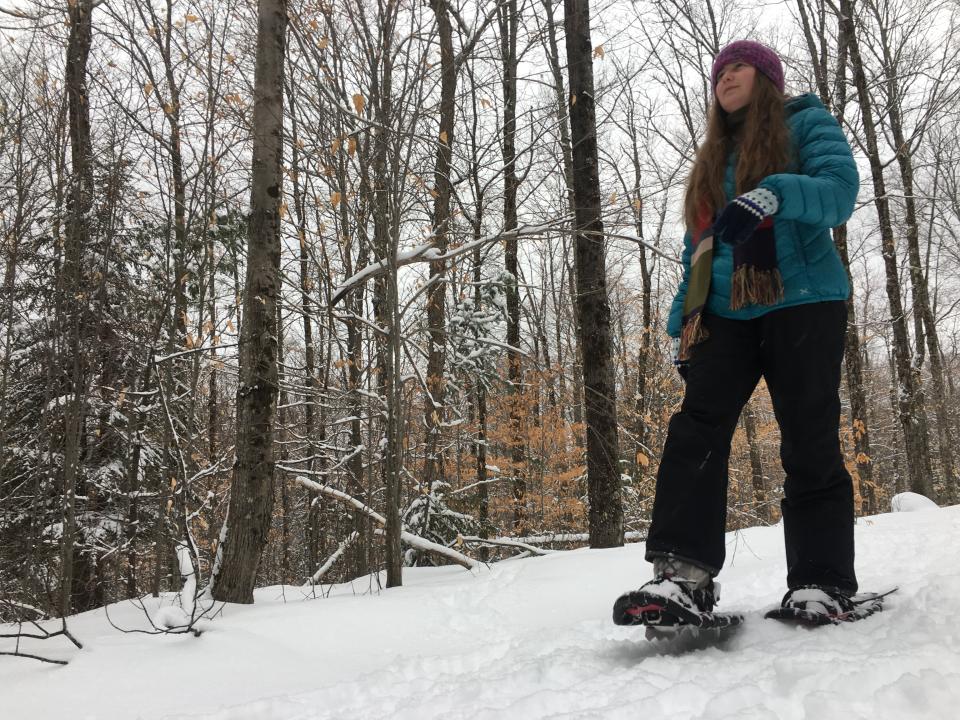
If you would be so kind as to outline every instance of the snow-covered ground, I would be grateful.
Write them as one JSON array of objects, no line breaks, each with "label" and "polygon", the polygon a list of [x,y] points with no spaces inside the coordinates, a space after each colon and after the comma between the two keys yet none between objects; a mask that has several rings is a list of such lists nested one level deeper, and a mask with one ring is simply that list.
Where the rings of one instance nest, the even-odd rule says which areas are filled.
[{"label": "snow-covered ground", "polygon": [[[74,720],[292,720],[388,718],[432,719],[639,718],[874,720],[946,719],[960,717],[960,624],[955,615],[960,592],[960,506],[956,507],[862,517],[857,526],[859,580],[863,591],[900,586],[882,613],[855,624],[809,630],[762,620],[762,610],[778,602],[785,588],[781,527],[757,528],[730,534],[720,609],[748,611],[746,626],[721,643],[698,639],[646,642],[641,629],[615,627],[609,618],[614,597],[651,576],[640,544],[609,550],[580,550],[505,562],[471,573],[459,567],[406,570],[404,588],[364,595],[368,584],[336,587],[328,598],[308,599],[295,587],[261,589],[253,606],[228,606],[200,636],[123,634],[109,626],[102,609],[72,619],[71,629],[85,647],[79,651],[60,638],[27,647],[71,662],[63,667],[0,655],[0,719],[39,720],[68,717]],[[128,603],[111,607],[110,618],[127,628],[148,626],[141,612]]]}]

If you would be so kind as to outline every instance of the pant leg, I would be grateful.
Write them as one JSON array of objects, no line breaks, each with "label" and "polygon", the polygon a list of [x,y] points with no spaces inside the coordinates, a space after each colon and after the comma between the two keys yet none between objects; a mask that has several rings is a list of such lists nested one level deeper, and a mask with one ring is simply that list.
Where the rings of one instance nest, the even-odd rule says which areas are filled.
[{"label": "pant leg", "polygon": [[800,305],[773,312],[763,317],[763,369],[781,432],[781,459],[786,475],[781,506],[784,524],[788,587],[817,583],[855,593],[857,584],[854,568],[854,508],[852,480],[844,465],[839,438],[840,399],[839,388],[846,327],[847,310],[844,301]]},{"label": "pant leg", "polygon": [[672,555],[700,566],[716,575],[723,565],[725,554],[727,472],[731,440],[742,408],[752,394],[760,376],[760,325],[757,320],[739,321],[708,315],[703,320],[709,334],[706,340],[694,347],[687,372],[685,396],[680,409],[671,419],[657,477],[656,492],[646,548],[647,561],[665,555]]}]

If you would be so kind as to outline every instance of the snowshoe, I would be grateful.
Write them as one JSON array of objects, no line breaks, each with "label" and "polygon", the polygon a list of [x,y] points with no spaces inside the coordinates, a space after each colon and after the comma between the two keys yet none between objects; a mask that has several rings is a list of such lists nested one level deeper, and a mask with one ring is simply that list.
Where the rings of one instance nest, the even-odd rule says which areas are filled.
[{"label": "snowshoe", "polygon": [[797,623],[810,626],[837,624],[860,620],[882,610],[885,598],[898,589],[894,588],[883,593],[863,593],[855,595],[849,595],[833,589],[816,586],[802,586],[788,591],[781,602],[781,606],[766,612],[765,618]]},{"label": "snowshoe", "polygon": [[647,626],[647,638],[668,637],[686,628],[724,628],[739,625],[743,620],[743,615],[735,613],[717,613],[712,611],[718,597],[719,585],[711,581],[705,588],[693,589],[686,583],[665,577],[659,577],[643,585],[640,589],[623,594],[616,600],[613,610],[614,624],[630,626],[637,625]]}]

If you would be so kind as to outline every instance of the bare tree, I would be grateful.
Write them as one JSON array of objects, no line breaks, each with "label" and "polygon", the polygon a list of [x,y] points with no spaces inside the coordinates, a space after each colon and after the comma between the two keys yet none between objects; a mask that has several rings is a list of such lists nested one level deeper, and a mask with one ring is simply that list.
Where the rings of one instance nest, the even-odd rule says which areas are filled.
[{"label": "bare tree", "polygon": [[251,603],[260,559],[271,523],[274,491],[274,420],[278,389],[277,355],[278,351],[277,305],[280,289],[280,207],[282,200],[282,153],[283,99],[287,13],[287,0],[259,0],[256,74],[254,84],[253,148],[251,201],[240,361],[240,384],[237,395],[237,455],[222,551],[222,563],[213,582],[213,597],[223,601]]},{"label": "bare tree", "polygon": [[616,407],[616,392],[613,369],[609,300],[607,293],[605,249],[601,211],[592,56],[589,0],[564,0],[565,24],[570,93],[569,112],[573,150],[573,193],[575,205],[576,257],[579,312],[578,330],[581,340],[586,414],[590,541],[591,547],[607,547],[623,545],[623,520]]},{"label": "bare tree", "polygon": [[[956,81],[960,68],[959,49],[948,43],[942,56],[922,42],[923,34],[920,30],[938,10],[936,3],[925,3],[905,17],[888,1],[869,0],[866,4],[874,19],[880,42],[870,44],[880,56],[886,92],[885,109],[900,173],[905,213],[905,230],[915,323],[916,365],[922,365],[925,350],[929,359],[933,393],[933,404],[936,417],[940,466],[947,495],[957,484],[950,417],[947,404],[949,399],[942,360],[939,336],[920,248],[920,221],[917,207],[914,153],[926,134],[927,125],[951,94],[957,95]],[[932,80],[931,89],[922,102],[922,115],[909,138],[905,126],[904,109],[911,86],[916,81],[905,69],[912,57],[919,61],[921,56],[926,57],[929,68],[923,72],[924,78]],[[907,47],[912,39],[919,46]]]},{"label": "bare tree", "polygon": [[899,391],[897,402],[906,451],[906,460],[910,490],[931,497],[933,492],[926,414],[921,380],[918,369],[912,360],[905,316],[902,303],[899,270],[889,204],[873,114],[873,99],[870,94],[860,50],[853,4],[848,0],[840,0],[840,25],[848,51],[861,111],[866,149],[871,168],[874,192],[874,201],[879,219],[891,322],[894,338],[893,350]]},{"label": "bare tree", "polygon": [[[867,399],[863,371],[863,351],[860,341],[854,279],[850,265],[847,227],[846,223],[833,229],[834,241],[846,271],[851,290],[847,303],[848,318],[844,358],[846,382],[850,401],[850,419],[854,448],[856,475],[863,504],[862,510],[869,513],[877,510],[870,445],[870,434],[867,413]],[[827,64],[829,53],[826,24],[826,2],[819,0],[812,6],[809,0],[797,0],[801,23],[821,100],[827,107],[831,107],[839,123],[844,126],[847,101],[847,40],[843,33],[837,34],[836,65],[832,94],[830,88],[830,69]]]}]

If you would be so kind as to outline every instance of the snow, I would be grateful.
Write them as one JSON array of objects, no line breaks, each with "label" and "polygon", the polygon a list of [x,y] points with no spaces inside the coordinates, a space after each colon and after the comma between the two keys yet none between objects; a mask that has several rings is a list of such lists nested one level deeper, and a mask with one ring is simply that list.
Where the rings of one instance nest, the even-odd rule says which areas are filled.
[{"label": "snow", "polygon": [[[204,624],[201,636],[122,634],[108,625],[103,608],[72,618],[70,628],[85,647],[80,651],[62,639],[29,643],[22,649],[71,661],[63,667],[0,655],[0,717],[21,720],[71,717],[80,720],[296,720],[383,718],[562,719],[695,718],[702,720],[946,719],[954,716],[960,700],[960,627],[953,615],[960,588],[960,510],[960,506],[927,512],[889,513],[857,521],[858,569],[861,589],[879,591],[898,585],[884,612],[854,624],[813,629],[796,628],[761,619],[763,610],[778,602],[784,590],[782,527],[757,528],[730,534],[720,610],[745,610],[747,624],[722,643],[704,637],[655,642],[644,640],[642,629],[615,627],[610,618],[614,598],[650,578],[642,543],[609,550],[582,549],[502,562],[468,571],[458,566],[405,570],[403,587],[371,594],[368,579],[311,593],[291,586],[259,589],[253,606],[230,606]],[[150,629],[143,612],[128,602],[110,606],[110,619],[125,628]],[[147,599],[148,611],[158,613],[157,601]],[[173,596],[161,599],[163,608],[174,605]],[[11,650],[10,640],[0,640],[0,650]]]},{"label": "snow", "polygon": [[891,501],[891,509],[895,512],[914,512],[938,509],[938,505],[924,495],[912,492],[904,492],[894,496]]}]

